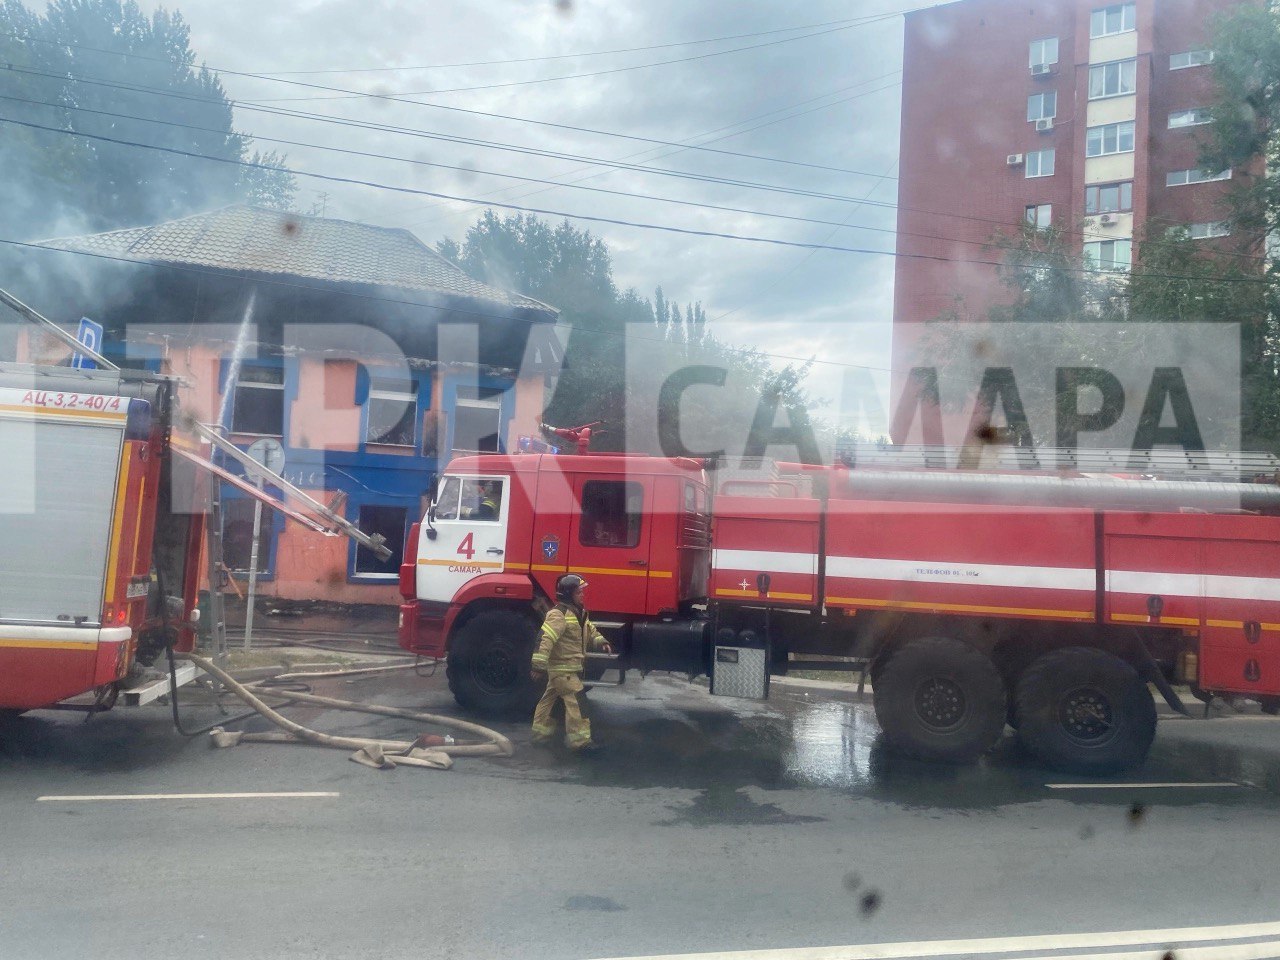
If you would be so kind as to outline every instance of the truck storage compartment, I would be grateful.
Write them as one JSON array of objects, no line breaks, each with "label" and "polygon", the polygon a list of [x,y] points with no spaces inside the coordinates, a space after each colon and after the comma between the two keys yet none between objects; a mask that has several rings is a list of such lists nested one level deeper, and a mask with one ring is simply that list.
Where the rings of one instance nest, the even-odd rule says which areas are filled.
[{"label": "truck storage compartment", "polygon": [[750,629],[735,632],[732,628],[720,628],[717,635],[712,657],[710,691],[712,695],[759,699],[767,699],[769,687],[769,649],[764,635]]},{"label": "truck storage compartment", "polygon": [[708,657],[710,621],[697,619],[668,619],[634,624],[631,629],[631,643],[628,667],[645,672],[656,670],[680,673],[696,676],[708,673]]},{"label": "truck storage compartment", "polygon": [[722,495],[716,499],[712,542],[713,548],[711,598],[745,600],[762,605],[792,607],[813,607],[817,593],[819,533],[821,510],[819,501],[807,498]]}]

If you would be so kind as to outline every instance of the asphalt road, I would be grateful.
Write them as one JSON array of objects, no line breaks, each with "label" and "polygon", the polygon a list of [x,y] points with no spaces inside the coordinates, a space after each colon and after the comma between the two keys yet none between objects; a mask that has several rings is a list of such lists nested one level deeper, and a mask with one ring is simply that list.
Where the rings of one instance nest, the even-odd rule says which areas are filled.
[{"label": "asphalt road", "polygon": [[[653,678],[591,693],[597,733],[609,752],[590,761],[530,747],[522,725],[503,726],[519,744],[511,760],[461,759],[452,771],[373,771],[349,762],[342,752],[300,746],[247,744],[221,751],[174,735],[163,708],[120,709],[84,724],[79,716],[46,712],[22,718],[0,733],[0,958],[96,958],[589,958],[1280,921],[1280,720],[1254,716],[1162,721],[1150,762],[1122,782],[1226,782],[1236,785],[1054,789],[1080,780],[1031,767],[1011,739],[978,767],[950,768],[899,762],[880,750],[872,709],[851,693],[777,684],[768,703],[725,700],[678,681]],[[327,681],[317,691],[430,710],[453,709],[442,679]],[[40,802],[42,796],[318,790],[338,797]],[[390,737],[418,732],[398,721],[296,708],[290,714],[325,729]],[[211,708],[191,708],[191,725],[213,719]]]}]

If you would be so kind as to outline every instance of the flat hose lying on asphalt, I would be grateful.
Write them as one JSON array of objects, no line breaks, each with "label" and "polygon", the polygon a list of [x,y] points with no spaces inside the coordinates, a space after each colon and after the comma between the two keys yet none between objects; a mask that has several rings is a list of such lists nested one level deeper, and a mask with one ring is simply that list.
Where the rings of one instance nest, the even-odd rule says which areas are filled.
[{"label": "flat hose lying on asphalt", "polygon": [[[327,747],[358,751],[352,759],[370,766],[385,767],[400,764],[448,768],[455,756],[511,756],[515,750],[509,739],[497,732],[477,724],[447,716],[343,700],[294,691],[274,691],[255,689],[238,681],[207,658],[195,654],[174,651],[174,657],[194,663],[199,669],[216,678],[238,697],[264,717],[285,731],[288,735],[227,732],[218,727],[211,731],[217,745],[229,746],[242,741],[265,742],[306,742]],[[477,735],[486,742],[430,745],[424,749],[424,737],[414,741],[392,741],[326,734],[303,726],[283,716],[263,701],[262,696],[327,706],[339,709],[404,718],[446,727]]]}]

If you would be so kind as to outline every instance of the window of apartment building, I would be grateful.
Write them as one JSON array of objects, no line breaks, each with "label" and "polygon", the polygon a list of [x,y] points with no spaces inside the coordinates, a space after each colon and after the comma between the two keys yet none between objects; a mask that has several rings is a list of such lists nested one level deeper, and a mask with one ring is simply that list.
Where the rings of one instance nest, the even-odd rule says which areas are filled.
[{"label": "window of apartment building", "polygon": [[1027,102],[1027,120],[1032,121],[1056,117],[1056,91],[1048,92],[1029,95]]},{"label": "window of apartment building", "polygon": [[1193,108],[1169,113],[1168,125],[1170,129],[1211,123],[1210,109],[1206,108]]},{"label": "window of apartment building", "polygon": [[1166,174],[1166,187],[1224,180],[1230,179],[1231,175],[1230,169],[1215,173],[1211,171],[1200,169],[1188,169],[1184,170],[1171,171]]},{"label": "window of apartment building", "polygon": [[1116,183],[1087,186],[1085,190],[1085,214],[1096,214],[1116,212],[1127,212],[1132,210],[1132,180]]},{"label": "window of apartment building", "polygon": [[1089,100],[1131,94],[1136,92],[1136,59],[1129,59],[1091,66],[1089,73]]},{"label": "window of apartment building", "polygon": [[228,382],[225,388],[234,390],[232,406],[231,433],[276,436],[283,436],[284,400],[284,370],[281,365],[244,363],[237,372],[234,383]]},{"label": "window of apartment building", "polygon": [[1029,152],[1025,156],[1025,178],[1053,176],[1055,167],[1055,151],[1050,149]]},{"label": "window of apartment building", "polygon": [[1125,121],[1088,128],[1086,138],[1086,156],[1093,157],[1134,151],[1135,133],[1135,121]]},{"label": "window of apartment building", "polygon": [[1052,208],[1050,204],[1026,205],[1024,217],[1027,223],[1034,226],[1039,229],[1048,228],[1051,224],[1051,220]]},{"label": "window of apartment building", "polygon": [[1177,70],[1209,64],[1215,59],[1213,50],[1202,49],[1178,53],[1170,55],[1170,70]]},{"label": "window of apartment building", "polygon": [[1124,3],[1093,10],[1091,14],[1090,27],[1090,37],[1095,38],[1136,30],[1136,3]]},{"label": "window of apartment building", "polygon": [[355,576],[390,580],[397,578],[403,553],[408,512],[405,506],[371,505],[361,505],[358,510],[356,521],[362,531],[370,535],[381,535],[391,555],[384,561],[362,546],[356,544],[353,571]]},{"label": "window of apartment building", "polygon": [[1091,269],[1107,272],[1128,271],[1131,266],[1131,241],[1126,239],[1087,242],[1083,244],[1085,258]]},{"label": "window of apartment building", "polygon": [[417,403],[417,385],[414,381],[373,377],[370,382],[367,405],[365,443],[412,447],[414,443]]},{"label": "window of apartment building", "polygon": [[1029,49],[1029,66],[1034,67],[1040,65],[1049,65],[1058,63],[1058,37],[1049,37],[1031,41]]},{"label": "window of apartment building", "polygon": [[1186,228],[1191,239],[1205,239],[1230,236],[1230,226],[1225,222],[1208,222],[1206,223],[1196,223],[1188,224]]}]

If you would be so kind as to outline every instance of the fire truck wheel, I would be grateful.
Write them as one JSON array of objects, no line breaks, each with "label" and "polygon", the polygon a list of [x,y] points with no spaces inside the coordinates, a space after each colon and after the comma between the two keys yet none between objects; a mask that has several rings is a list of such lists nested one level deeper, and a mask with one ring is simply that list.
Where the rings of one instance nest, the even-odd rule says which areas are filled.
[{"label": "fire truck wheel", "polygon": [[989,658],[969,644],[949,638],[911,640],[896,650],[879,672],[873,690],[876,715],[888,744],[899,752],[921,759],[950,762],[971,762],[990,749],[1000,737],[1005,725],[1007,695],[998,669]]},{"label": "fire truck wheel", "polygon": [[530,676],[530,660],[534,649],[535,627],[528,619],[515,612],[498,610],[481,613],[466,623],[453,641],[446,664],[446,673],[450,690],[458,704],[485,716],[507,718],[530,715],[540,693]]},{"label": "fire truck wheel", "polygon": [[1117,772],[1142,764],[1155,734],[1156,710],[1149,688],[1132,666],[1108,652],[1091,648],[1073,647],[1056,650],[1038,659],[1024,672],[1015,692],[1020,723],[1018,735],[1029,750],[1053,768],[1092,776]]},{"label": "fire truck wheel", "polygon": [[1275,715],[1280,714],[1280,696],[1265,696],[1260,699],[1261,712],[1271,715]]}]

